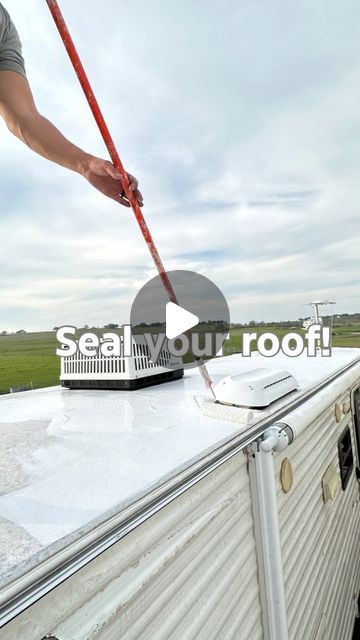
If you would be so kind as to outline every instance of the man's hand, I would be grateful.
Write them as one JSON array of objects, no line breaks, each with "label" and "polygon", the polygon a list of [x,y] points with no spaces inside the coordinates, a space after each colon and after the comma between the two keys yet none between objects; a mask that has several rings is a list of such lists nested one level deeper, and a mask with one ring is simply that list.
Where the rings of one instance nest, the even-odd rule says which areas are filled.
[{"label": "man's hand", "polygon": [[[124,193],[120,175],[111,162],[97,158],[85,152],[67,140],[55,126],[38,112],[27,79],[14,71],[0,71],[0,116],[2,116],[11,132],[33,150],[44,157],[58,164],[81,174],[96,188],[102,193],[123,205],[129,207],[129,202]],[[138,187],[138,181],[132,176],[127,173],[130,183],[130,189],[134,194],[141,207],[143,203],[143,199]]]},{"label": "man's hand", "polygon": [[[130,207],[130,203],[125,194],[122,183],[120,174],[111,162],[93,156],[89,156],[81,168],[80,173],[88,180],[90,184],[104,194],[126,207]],[[138,182],[135,177],[128,173],[127,174],[130,184],[130,190],[136,197],[139,206],[143,206],[143,198],[141,193],[138,189]]]}]

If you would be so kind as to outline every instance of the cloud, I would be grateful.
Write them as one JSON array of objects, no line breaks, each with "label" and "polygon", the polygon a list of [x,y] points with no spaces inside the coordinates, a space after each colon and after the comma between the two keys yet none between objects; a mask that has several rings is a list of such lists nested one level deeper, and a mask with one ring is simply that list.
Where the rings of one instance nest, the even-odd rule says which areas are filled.
[{"label": "cloud", "polygon": [[[291,6],[282,0],[251,1],[211,0],[205,6],[188,0],[170,5],[163,2],[138,0],[126,5],[110,0],[101,9],[95,0],[84,3],[62,0],[62,8],[127,169],[139,177],[145,200],[144,212],[167,269],[193,269],[213,279],[228,298],[233,320],[297,318],[305,313],[302,304],[312,298],[329,297],[338,300],[337,313],[359,311],[359,195],[360,148],[358,143],[360,83],[358,73],[360,58],[357,28],[360,6],[353,0],[345,8],[332,0],[324,7],[305,0]],[[44,329],[67,322],[76,325],[127,321],[132,301],[141,286],[156,273],[132,213],[104,198],[79,177],[36,156],[15,140],[1,123],[0,184],[1,196],[0,219],[1,252],[0,329]],[[13,1],[8,7],[21,35],[29,80],[38,106],[71,140],[95,155],[107,155],[45,3]]]}]

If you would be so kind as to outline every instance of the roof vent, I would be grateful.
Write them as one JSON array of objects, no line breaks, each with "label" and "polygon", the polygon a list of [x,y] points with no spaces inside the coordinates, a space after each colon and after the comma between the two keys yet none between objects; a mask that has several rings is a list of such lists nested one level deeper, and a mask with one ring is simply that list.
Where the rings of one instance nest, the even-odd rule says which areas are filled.
[{"label": "roof vent", "polygon": [[[120,389],[131,390],[177,379],[183,376],[184,370],[181,358],[172,356],[166,348],[161,349],[157,362],[152,362],[150,358],[150,352],[143,336],[138,336],[136,343],[133,339],[131,356],[104,356],[100,351],[94,356],[86,356],[79,352],[71,356],[62,356],[61,361],[61,386],[73,389]],[[124,338],[120,336],[121,344]]]},{"label": "roof vent", "polygon": [[224,404],[256,408],[257,407],[265,407],[289,393],[299,388],[298,384],[294,377],[287,371],[263,368],[258,368],[253,370],[238,374],[231,375],[224,378],[215,386],[214,390],[217,401]]}]

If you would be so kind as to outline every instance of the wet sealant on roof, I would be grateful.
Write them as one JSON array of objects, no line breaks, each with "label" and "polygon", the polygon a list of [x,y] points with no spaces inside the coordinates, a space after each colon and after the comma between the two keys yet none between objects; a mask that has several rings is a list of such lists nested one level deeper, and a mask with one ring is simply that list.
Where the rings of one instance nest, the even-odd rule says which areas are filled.
[{"label": "wet sealant on roof", "polygon": [[[137,391],[71,391],[55,387],[0,397],[0,454],[2,462],[0,472],[0,579],[3,584],[51,553],[52,544],[65,544],[69,536],[80,536],[93,521],[115,509],[120,511],[141,496],[229,440],[249,426],[203,416],[193,397],[205,393],[202,380],[196,370],[191,370],[180,380]],[[292,397],[310,388],[334,372],[360,357],[360,349],[334,349],[331,357],[308,358],[304,355],[293,359],[282,355],[267,359],[256,353],[244,359],[239,354],[209,362],[209,370],[215,384],[225,376],[261,367],[283,368],[292,373],[299,383],[299,391],[293,392]],[[290,400],[286,397],[279,402],[285,404]]]}]

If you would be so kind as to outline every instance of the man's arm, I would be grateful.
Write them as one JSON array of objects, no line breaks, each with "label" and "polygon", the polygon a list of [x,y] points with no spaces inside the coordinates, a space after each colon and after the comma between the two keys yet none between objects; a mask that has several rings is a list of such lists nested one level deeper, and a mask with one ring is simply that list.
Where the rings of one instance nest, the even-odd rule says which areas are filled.
[{"label": "man's arm", "polygon": [[[130,206],[128,200],[124,196],[119,173],[111,162],[95,157],[85,152],[67,140],[55,126],[38,112],[27,79],[18,73],[11,71],[0,70],[0,114],[3,118],[9,130],[18,138],[34,151],[47,159],[67,168],[77,172],[86,178],[90,184],[107,196],[126,206]],[[137,180],[129,174],[131,189],[135,194],[141,207],[143,203],[142,195],[137,188]]]}]

